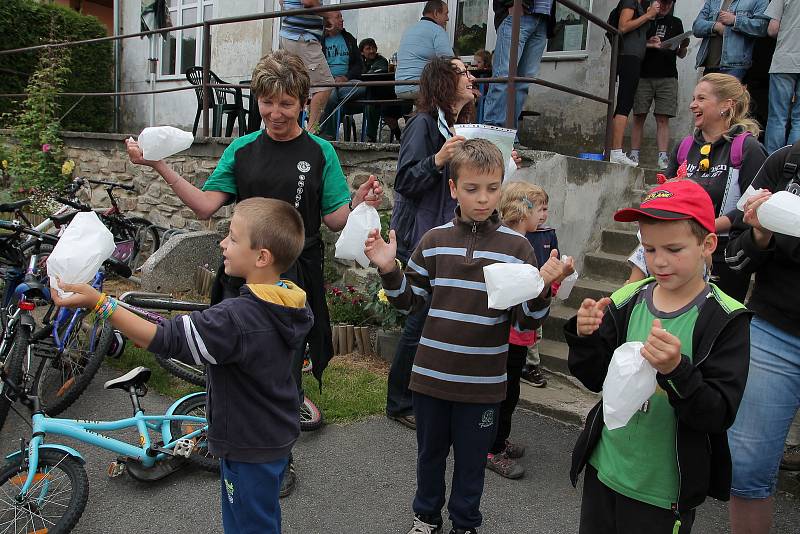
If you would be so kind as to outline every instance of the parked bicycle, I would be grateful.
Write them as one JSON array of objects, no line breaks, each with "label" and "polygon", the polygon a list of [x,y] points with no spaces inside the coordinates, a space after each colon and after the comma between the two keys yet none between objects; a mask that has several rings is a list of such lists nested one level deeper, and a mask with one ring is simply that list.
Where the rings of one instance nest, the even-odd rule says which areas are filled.
[{"label": "parked bicycle", "polygon": [[[114,421],[94,421],[50,418],[45,415],[38,397],[27,393],[0,369],[0,379],[11,396],[30,409],[32,433],[28,442],[21,437],[19,449],[8,456],[8,463],[0,472],[0,526],[2,532],[19,533],[41,532],[68,533],[76,526],[87,504],[89,485],[83,457],[76,449],[58,443],[44,443],[47,435],[59,435],[121,455],[109,468],[109,476],[119,476],[125,471],[134,479],[146,482],[158,480],[172,473],[184,461],[208,471],[219,471],[219,461],[209,454],[207,446],[207,423],[205,415],[205,392],[194,393],[175,401],[163,415],[144,415],[139,400],[147,394],[146,384],[152,372],[148,368],[138,367],[118,378],[108,381],[103,385],[107,389],[119,389],[126,392],[130,398],[133,410],[133,417]],[[139,446],[102,434],[133,427],[138,433]],[[154,441],[150,432],[160,433],[160,439]]]}]

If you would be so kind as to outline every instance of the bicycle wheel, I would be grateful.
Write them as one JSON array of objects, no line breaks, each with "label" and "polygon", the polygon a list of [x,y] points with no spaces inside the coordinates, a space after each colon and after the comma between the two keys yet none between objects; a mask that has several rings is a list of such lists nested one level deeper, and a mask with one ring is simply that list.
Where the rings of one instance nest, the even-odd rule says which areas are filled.
[{"label": "bicycle wheel", "polygon": [[[8,379],[17,385],[22,386],[23,367],[24,359],[27,353],[29,337],[29,333],[27,328],[17,326],[13,339],[3,366]],[[0,381],[0,429],[2,429],[12,402],[8,395],[4,383]],[[0,533],[3,529],[0,525]]]},{"label": "bicycle wheel", "polygon": [[46,532],[50,534],[61,534],[70,532],[78,522],[85,508],[88,498],[88,478],[83,466],[75,459],[59,451],[41,449],[38,468],[34,476],[34,482],[24,498],[20,502],[16,499],[28,475],[27,457],[18,456],[15,461],[5,466],[0,473],[0,511],[0,532],[18,534],[37,532]]},{"label": "bicycle wheel", "polygon": [[[90,383],[100,366],[104,357],[108,352],[114,337],[113,328],[109,320],[91,322],[85,310],[79,310],[73,329],[68,338],[64,340],[64,348],[61,354],[53,344],[54,340],[48,337],[48,345],[41,344],[41,350],[37,347],[39,357],[49,360],[44,363],[42,372],[37,383],[36,390],[46,414],[55,416],[74,403]],[[59,336],[64,338],[71,314],[59,329]]]},{"label": "bicycle wheel", "polygon": [[205,387],[206,383],[205,369],[203,365],[199,365],[190,364],[174,359],[164,357],[160,355],[156,355],[156,359],[161,366],[173,375],[191,384],[203,387]]},{"label": "bicycle wheel", "polygon": [[324,423],[324,419],[320,410],[308,397],[304,396],[303,402],[301,403],[300,410],[300,429],[303,431],[311,431],[319,429]]},{"label": "bicycle wheel", "polygon": [[134,251],[134,255],[129,262],[129,266],[133,272],[138,271],[145,262],[160,246],[160,237],[157,230],[149,220],[139,217],[126,217],[125,220],[129,223],[135,226],[134,240],[135,244]]},{"label": "bicycle wheel", "polygon": [[[194,442],[194,447],[191,454],[187,460],[191,463],[206,471],[213,472],[219,472],[219,459],[209,453],[207,445],[206,433],[202,432],[199,436],[192,438]],[[206,418],[206,394],[191,397],[185,400],[178,405],[174,411],[174,415],[187,415]],[[197,423],[186,421],[172,421],[170,424],[170,429],[173,439],[177,439],[182,436],[186,435],[197,430],[202,426]]]}]

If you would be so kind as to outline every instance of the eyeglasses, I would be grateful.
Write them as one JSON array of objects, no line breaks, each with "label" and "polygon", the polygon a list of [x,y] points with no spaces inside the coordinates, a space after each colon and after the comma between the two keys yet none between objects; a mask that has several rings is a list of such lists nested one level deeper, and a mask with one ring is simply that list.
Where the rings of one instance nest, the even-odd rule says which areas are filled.
[{"label": "eyeglasses", "polygon": [[700,148],[700,154],[705,157],[699,161],[699,169],[704,172],[708,170],[710,166],[710,162],[709,157],[711,151],[712,145],[711,143],[707,143]]},{"label": "eyeglasses", "polygon": [[466,69],[461,70],[463,69],[454,68],[454,72],[459,75],[468,76],[469,76],[469,71]]}]

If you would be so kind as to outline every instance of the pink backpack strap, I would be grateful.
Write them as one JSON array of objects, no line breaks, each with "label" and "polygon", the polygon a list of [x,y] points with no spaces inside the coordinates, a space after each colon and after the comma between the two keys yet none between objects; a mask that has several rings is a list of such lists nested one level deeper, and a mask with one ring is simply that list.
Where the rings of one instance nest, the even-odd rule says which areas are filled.
[{"label": "pink backpack strap", "polygon": [[682,139],[677,152],[677,164],[680,165],[687,160],[688,153],[694,141],[693,136],[689,135]]},{"label": "pink backpack strap", "polygon": [[731,149],[730,158],[732,167],[738,169],[741,167],[743,160],[743,146],[746,140],[752,133],[746,131],[738,135],[733,139]]}]

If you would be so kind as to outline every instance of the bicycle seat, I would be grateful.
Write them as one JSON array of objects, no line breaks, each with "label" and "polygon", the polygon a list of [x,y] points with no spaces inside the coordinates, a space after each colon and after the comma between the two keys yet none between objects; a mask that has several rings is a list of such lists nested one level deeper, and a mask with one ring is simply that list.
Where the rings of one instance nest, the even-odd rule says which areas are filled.
[{"label": "bicycle seat", "polygon": [[0,212],[12,212],[17,210],[32,202],[28,199],[24,199],[16,202],[0,204]]},{"label": "bicycle seat", "polygon": [[140,366],[119,377],[105,382],[104,387],[106,389],[112,389],[116,388],[128,391],[130,387],[138,387],[144,384],[149,380],[151,373],[151,369],[141,366]]},{"label": "bicycle seat", "polygon": [[51,221],[53,222],[56,227],[60,227],[64,225],[69,223],[75,216],[79,212],[75,211],[71,211],[73,212],[68,212],[63,214],[55,215],[55,214],[50,216]]}]

